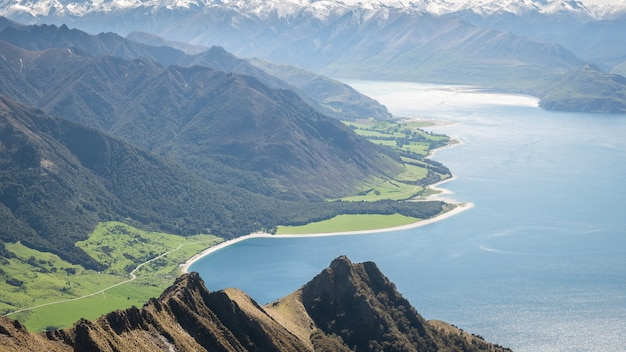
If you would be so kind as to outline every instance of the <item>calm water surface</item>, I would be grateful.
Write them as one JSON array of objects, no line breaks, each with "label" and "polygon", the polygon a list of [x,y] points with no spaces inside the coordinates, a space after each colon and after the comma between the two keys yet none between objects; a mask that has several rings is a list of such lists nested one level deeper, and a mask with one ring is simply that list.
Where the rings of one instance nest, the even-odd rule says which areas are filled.
[{"label": "calm water surface", "polygon": [[441,319],[518,351],[625,351],[626,342],[626,115],[579,114],[546,112],[536,107],[536,98],[482,93],[469,87],[389,82],[349,81],[355,88],[385,104],[395,116],[431,119],[447,123],[427,129],[457,137],[462,142],[459,146],[438,152],[434,158],[450,168],[457,178],[445,185],[455,200],[473,202],[474,208],[447,220],[415,229],[367,235],[293,239],[256,239],[242,242],[215,253],[196,263],[191,270],[200,272],[210,290],[228,287],[240,287],[261,303],[268,303],[295,290],[327,266],[333,258],[345,253],[353,262],[374,261],[426,319]]}]

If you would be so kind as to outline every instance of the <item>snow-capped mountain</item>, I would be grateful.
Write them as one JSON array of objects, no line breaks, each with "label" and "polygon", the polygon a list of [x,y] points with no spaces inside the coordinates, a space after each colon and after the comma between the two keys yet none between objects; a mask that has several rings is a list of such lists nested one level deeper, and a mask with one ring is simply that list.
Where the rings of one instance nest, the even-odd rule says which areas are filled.
[{"label": "snow-capped mountain", "polygon": [[105,13],[140,8],[151,11],[183,9],[209,9],[213,8],[230,9],[239,13],[245,13],[263,18],[269,16],[285,17],[304,12],[321,19],[356,8],[371,9],[402,9],[406,11],[424,12],[436,15],[443,15],[461,12],[470,12],[482,16],[490,16],[506,13],[521,16],[533,13],[548,15],[574,15],[592,18],[610,17],[626,11],[626,1],[607,5],[587,7],[584,3],[578,0],[430,0],[403,1],[399,0],[255,0],[84,0],[1,0],[0,5],[0,15],[9,17],[29,15],[33,17],[68,16],[83,16],[93,12]]},{"label": "snow-capped mountain", "polygon": [[575,0],[484,0],[482,1],[467,1],[451,12],[457,12],[463,10],[471,11],[479,15],[485,16],[489,16],[507,13],[519,16],[535,13],[547,15],[570,14],[576,14],[586,16],[592,15],[589,10],[581,1]]},{"label": "snow-capped mountain", "polygon": [[515,75],[529,87],[561,75],[585,61],[594,63],[606,70],[626,70],[626,40],[623,35],[626,21],[609,20],[597,21],[599,17],[610,19],[617,18],[626,3],[609,6],[587,6],[579,0],[279,0],[0,0],[0,14],[22,23],[66,24],[92,33],[113,32],[123,35],[136,31],[151,33],[170,39],[203,46],[218,45],[240,57],[258,57],[281,63],[289,63],[332,76],[455,82],[475,84],[507,84]]}]

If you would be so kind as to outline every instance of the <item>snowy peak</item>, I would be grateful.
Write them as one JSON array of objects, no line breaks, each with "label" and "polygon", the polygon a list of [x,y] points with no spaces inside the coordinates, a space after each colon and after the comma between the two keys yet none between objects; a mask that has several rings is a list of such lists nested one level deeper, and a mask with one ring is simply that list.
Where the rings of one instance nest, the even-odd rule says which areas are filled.
[{"label": "snowy peak", "polygon": [[581,1],[575,0],[481,0],[476,2],[470,1],[466,1],[456,10],[468,10],[482,16],[489,16],[501,14],[512,14],[517,16],[521,16],[529,14],[536,13],[547,15],[573,14],[584,15],[589,15],[590,11]]},{"label": "snowy peak", "polygon": [[549,15],[574,14],[592,17],[605,16],[626,11],[626,0],[608,5],[594,5],[591,9],[578,0],[480,0],[476,1],[464,0],[417,0],[411,1],[389,0],[82,0],[0,0],[0,15],[9,16],[16,14],[29,14],[35,17],[45,17],[80,16],[93,12],[107,13],[112,11],[138,8],[176,10],[174,9],[225,8],[263,18],[270,16],[286,17],[299,13],[307,13],[322,20],[333,14],[340,14],[356,8],[374,10],[393,9],[414,12],[422,12],[438,15],[451,14],[462,11],[470,11],[481,16],[488,16],[507,13],[520,16],[525,14],[534,13]]}]

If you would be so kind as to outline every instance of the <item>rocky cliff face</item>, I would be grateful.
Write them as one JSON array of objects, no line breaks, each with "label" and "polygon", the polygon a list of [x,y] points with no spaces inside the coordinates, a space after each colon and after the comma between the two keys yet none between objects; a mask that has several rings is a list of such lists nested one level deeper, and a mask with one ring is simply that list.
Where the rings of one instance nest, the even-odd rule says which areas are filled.
[{"label": "rocky cliff face", "polygon": [[210,293],[197,273],[184,274],[157,299],[153,299],[140,309],[135,307],[110,313],[94,321],[81,320],[69,329],[36,333],[29,332],[18,322],[5,317],[0,318],[0,351],[40,350],[55,351],[304,351],[504,351],[508,350],[461,331],[445,323],[425,321],[409,303],[395,290],[395,286],[380,272],[374,263],[353,264],[345,257],[338,257],[330,266],[299,290],[288,296],[263,308],[244,293],[234,288]]}]

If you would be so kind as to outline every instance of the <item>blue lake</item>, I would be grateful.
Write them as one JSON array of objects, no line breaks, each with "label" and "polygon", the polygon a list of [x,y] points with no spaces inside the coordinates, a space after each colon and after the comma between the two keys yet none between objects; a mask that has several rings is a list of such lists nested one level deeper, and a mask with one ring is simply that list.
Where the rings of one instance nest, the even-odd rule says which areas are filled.
[{"label": "blue lake", "polygon": [[425,318],[443,320],[517,351],[624,351],[626,341],[626,115],[581,114],[548,112],[537,108],[535,98],[485,93],[466,87],[390,82],[348,81],[353,87],[385,104],[395,116],[429,119],[444,123],[425,129],[453,136],[461,141],[458,146],[440,151],[433,157],[451,169],[456,179],[444,185],[458,201],[475,203],[474,208],[446,220],[414,229],[374,234],[294,239],[262,238],[240,242],[204,258],[193,265],[191,270],[199,272],[210,290],[232,287],[241,288],[263,305],[297,289],[330,264],[333,258],[345,253],[353,262],[374,261]]}]

